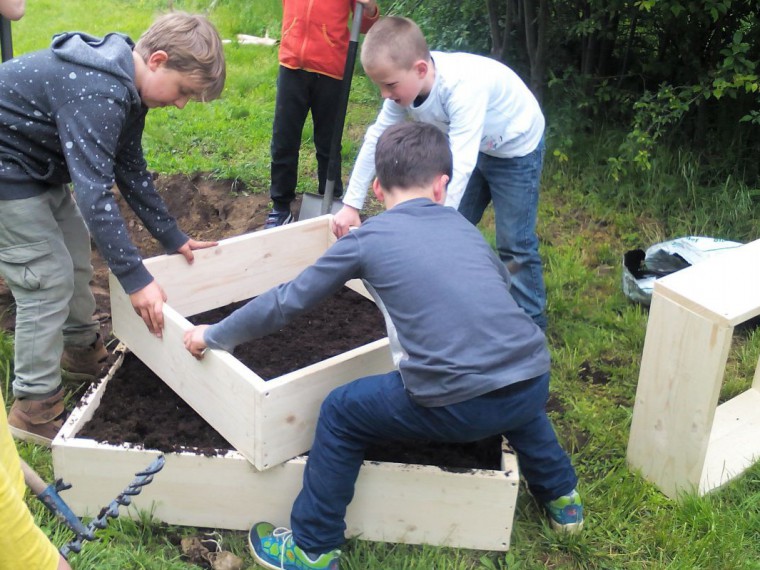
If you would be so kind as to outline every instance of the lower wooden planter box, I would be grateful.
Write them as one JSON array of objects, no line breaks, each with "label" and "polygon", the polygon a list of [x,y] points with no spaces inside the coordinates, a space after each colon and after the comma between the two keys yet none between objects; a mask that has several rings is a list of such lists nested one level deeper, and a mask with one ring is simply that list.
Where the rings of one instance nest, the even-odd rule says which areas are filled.
[{"label": "lower wooden planter box", "polygon": [[[183,347],[183,334],[191,325],[186,317],[253,297],[293,278],[322,255],[335,240],[330,228],[331,215],[224,240],[216,247],[195,251],[195,262],[190,266],[181,255],[160,256],[145,260],[145,265],[169,297],[163,311],[165,326],[162,339],[153,336],[133,309],[129,297],[112,274],[110,280],[111,310],[114,335],[258,469],[265,470],[306,452],[311,446],[321,403],[330,391],[359,377],[388,372],[394,368],[387,338],[373,342],[294,372],[266,381],[226,351],[210,350],[202,361],[197,361]],[[372,298],[359,280],[345,285],[368,298]]]},{"label": "lower wooden planter box", "polygon": [[[355,497],[347,512],[347,535],[367,540],[503,551],[509,549],[519,478],[516,457],[504,447],[501,470],[450,470],[429,466],[365,461],[358,478]],[[139,510],[150,511],[157,520],[172,524],[239,530],[246,530],[258,520],[267,520],[277,525],[288,526],[291,506],[301,486],[306,457],[300,456],[264,471],[258,471],[239,453],[231,451],[223,455],[209,457],[189,452],[167,453],[165,466],[134,500],[129,516],[137,516]],[[72,484],[73,488],[63,493],[63,498],[78,516],[94,516],[131,481],[134,474],[147,466],[159,452],[125,445],[113,446],[78,437],[78,432],[92,417],[111,378],[120,364],[118,360],[109,374],[82,402],[70,416],[53,442],[52,453],[55,476]]]}]

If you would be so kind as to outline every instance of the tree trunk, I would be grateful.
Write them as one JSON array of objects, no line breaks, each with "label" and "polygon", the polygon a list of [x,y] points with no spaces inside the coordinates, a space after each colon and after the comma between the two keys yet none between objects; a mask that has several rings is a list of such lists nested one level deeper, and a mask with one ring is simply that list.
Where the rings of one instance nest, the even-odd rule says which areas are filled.
[{"label": "tree trunk", "polygon": [[630,55],[635,37],[638,22],[639,10],[634,6],[626,42],[624,53],[620,67],[618,71],[618,76],[617,89],[621,88],[623,82],[628,70],[628,66]]},{"label": "tree trunk", "polygon": [[548,4],[549,0],[521,0],[525,35],[525,44],[530,66],[530,75],[529,86],[540,103],[543,95],[544,80],[546,71],[546,41],[545,34],[549,11]]},{"label": "tree trunk", "polygon": [[515,4],[516,0],[507,0],[505,7],[505,22],[503,34],[502,49],[499,58],[501,62],[506,62],[508,50],[510,46],[510,40],[515,23],[515,18],[513,15],[517,10]]},{"label": "tree trunk", "polygon": [[498,0],[486,0],[486,4],[487,8],[491,41],[491,48],[490,52],[492,56],[500,59],[504,49],[501,32],[499,25],[499,19]]},{"label": "tree trunk", "polygon": [[620,16],[616,11],[613,16],[607,15],[604,19],[604,24],[601,31],[601,38],[599,43],[598,58],[596,65],[596,74],[600,76],[606,77],[612,74],[612,55],[615,49],[618,36],[618,31]]}]

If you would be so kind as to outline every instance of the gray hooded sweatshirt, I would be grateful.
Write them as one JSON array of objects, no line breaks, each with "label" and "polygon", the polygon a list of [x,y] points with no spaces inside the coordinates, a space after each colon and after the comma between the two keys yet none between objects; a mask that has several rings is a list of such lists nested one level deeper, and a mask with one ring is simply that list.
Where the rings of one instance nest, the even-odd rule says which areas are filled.
[{"label": "gray hooded sweatshirt", "polygon": [[170,252],[175,251],[189,239],[178,227],[155,188],[143,155],[141,140],[147,108],[143,107],[135,83],[135,68],[132,53],[134,42],[124,35],[113,33],[99,38],[76,32],[55,36],[50,49],[25,54],[0,65],[0,200],[26,199],[72,181],[76,201],[99,250],[128,293],[136,292],[154,279],[144,266],[140,254],[130,239],[112,192],[115,182],[125,199],[155,238]]}]

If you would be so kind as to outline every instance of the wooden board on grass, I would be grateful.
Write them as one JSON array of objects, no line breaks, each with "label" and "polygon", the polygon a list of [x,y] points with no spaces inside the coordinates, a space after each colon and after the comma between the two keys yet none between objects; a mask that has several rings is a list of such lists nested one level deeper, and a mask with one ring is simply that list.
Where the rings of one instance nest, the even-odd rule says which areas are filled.
[{"label": "wooden board on grass", "polygon": [[756,370],[751,389],[718,406],[719,397],[735,326],[760,314],[760,239],[663,278],[655,282],[641,365],[627,454],[629,464],[672,498],[683,492],[704,493],[721,486],[740,474],[760,458],[760,371]]}]

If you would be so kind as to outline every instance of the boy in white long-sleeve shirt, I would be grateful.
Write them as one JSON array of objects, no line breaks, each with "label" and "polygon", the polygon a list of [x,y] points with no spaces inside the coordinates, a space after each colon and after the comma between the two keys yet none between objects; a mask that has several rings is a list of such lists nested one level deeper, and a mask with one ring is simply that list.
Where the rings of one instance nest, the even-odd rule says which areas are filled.
[{"label": "boy in white long-sleeve shirt", "polygon": [[434,124],[448,135],[454,161],[453,177],[449,185],[446,205],[456,208],[473,224],[477,225],[490,201],[494,204],[497,251],[512,277],[511,293],[520,306],[542,329],[546,328],[544,281],[535,230],[544,147],[543,140],[545,122],[537,100],[515,72],[495,60],[474,54],[430,52],[422,32],[413,21],[399,17],[385,17],[367,33],[361,52],[361,60],[366,73],[379,87],[385,102],[374,124],[368,129],[343,200],[344,208],[336,215],[333,230],[338,237],[345,235],[350,227],[360,225],[359,213],[374,175],[374,155],[377,139],[390,125],[409,120]]}]

